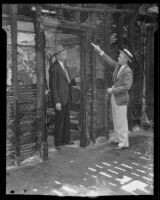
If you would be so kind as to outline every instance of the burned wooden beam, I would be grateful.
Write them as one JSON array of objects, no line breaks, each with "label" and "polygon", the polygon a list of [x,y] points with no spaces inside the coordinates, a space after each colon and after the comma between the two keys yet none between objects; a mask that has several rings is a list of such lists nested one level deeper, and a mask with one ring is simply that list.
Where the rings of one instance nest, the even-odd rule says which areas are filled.
[{"label": "burned wooden beam", "polygon": [[81,84],[80,89],[81,87],[80,94],[80,103],[81,101],[80,108],[80,119],[81,131],[80,146],[85,147],[87,142],[86,133],[85,135],[86,131],[86,103],[85,99],[86,101],[86,89],[85,91],[86,86],[86,82],[85,77],[86,77],[85,72],[84,65],[85,67],[85,59],[84,61],[86,50],[85,46],[86,38],[85,36],[81,36],[80,38],[80,42],[81,48],[80,47],[81,53],[80,51],[81,60],[80,75],[81,79],[80,84]]},{"label": "burned wooden beam", "polygon": [[46,127],[46,118],[45,120],[46,112],[45,92],[45,51],[44,53],[45,45],[45,37],[43,29],[43,27],[40,22],[41,22],[41,9],[39,5],[36,6],[35,17],[35,39],[36,45],[35,43],[36,56],[37,76],[37,108],[38,128],[38,139],[37,143],[41,146],[40,152],[40,156],[41,154],[43,160],[46,160],[48,157],[47,134]]},{"label": "burned wooden beam", "polygon": [[[92,88],[91,93],[92,97],[91,100],[92,98],[91,107],[91,135],[93,143],[95,143],[96,139],[96,131],[95,133],[96,129],[96,55],[94,50],[92,48],[92,56],[91,71],[91,90]],[[96,38],[95,32],[94,31],[93,41],[95,44]]]},{"label": "burned wooden beam", "polygon": [[[77,24],[80,24],[81,22],[81,17],[80,19],[81,15],[81,12],[79,11],[78,10],[75,14],[75,20]],[[77,4],[77,7],[81,7],[81,4]]]},{"label": "burned wooden beam", "polygon": [[[78,24],[76,23],[78,22],[70,22],[63,19],[61,19],[60,23],[57,27],[57,24],[51,23],[49,21],[45,21],[43,20],[43,16],[41,16],[42,20],[41,22],[44,26],[44,30],[52,29],[53,28],[57,28],[57,30],[62,30],[62,28],[64,33],[69,33],[67,32],[72,30],[71,29],[73,30],[74,34],[82,34],[82,31],[86,30],[88,27],[93,28],[96,26],[94,25],[89,25],[84,23]],[[35,19],[32,17],[22,15],[18,15],[17,18],[17,20],[27,22],[34,22]],[[8,20],[9,16],[5,14],[2,15],[3,20],[3,24],[4,23],[8,24],[9,23]]]},{"label": "burned wooden beam", "polygon": [[12,79],[13,85],[13,102],[14,124],[13,126],[15,137],[14,141],[15,145],[15,159],[16,165],[19,165],[19,158],[20,154],[19,143],[19,137],[17,131],[17,125],[18,127],[17,118],[17,110],[18,92],[18,79],[17,62],[17,5],[15,4],[11,4],[9,8],[9,12],[11,28],[11,41],[12,47],[11,45],[12,51],[12,63],[13,75]]},{"label": "burned wooden beam", "polygon": [[[107,78],[105,78],[109,76],[109,72],[106,68],[104,71],[104,92],[105,114],[104,112],[105,118],[105,131],[107,139],[109,139],[109,106],[110,108],[109,101],[109,96],[107,92],[107,88],[110,87],[109,84],[109,82]],[[109,46],[110,40],[110,32],[107,31],[110,29],[111,29],[111,17],[112,17],[111,13],[107,13],[105,16],[104,20],[105,28],[104,33],[105,31],[104,35],[107,37],[105,37],[105,41],[104,41],[106,45],[105,46],[105,50],[106,52],[110,52],[110,44]]]},{"label": "burned wooden beam", "polygon": [[114,13],[112,12],[117,13],[115,12],[119,13],[123,12],[126,13],[130,12],[131,13],[136,12],[130,9],[124,9],[108,8],[101,9],[97,8],[99,9],[95,8],[88,8],[76,6],[72,7],[74,6],[71,6],[63,4],[46,4],[44,5],[50,9],[52,8],[57,9],[62,9],[67,10],[78,11],[85,12],[83,11],[90,12],[96,12],[100,13],[105,12],[110,12]]}]

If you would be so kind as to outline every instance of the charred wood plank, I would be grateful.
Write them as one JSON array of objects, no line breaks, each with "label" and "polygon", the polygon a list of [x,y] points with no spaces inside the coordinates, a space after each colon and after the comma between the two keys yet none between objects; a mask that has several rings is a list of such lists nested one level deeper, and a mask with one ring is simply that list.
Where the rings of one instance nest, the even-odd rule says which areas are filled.
[{"label": "charred wood plank", "polygon": [[[110,104],[109,100],[110,100],[108,95],[107,92],[107,88],[109,87],[109,83],[107,82],[107,78],[105,78],[109,76],[109,70],[105,69],[104,72],[104,98],[105,114],[104,112],[105,120],[105,131],[107,139],[109,139],[109,108]],[[105,16],[104,21],[105,29],[104,31],[105,39],[104,41],[106,45],[105,46],[105,51],[108,52],[110,47],[109,48],[110,33],[111,32],[107,31],[111,29],[111,17],[112,17],[111,13],[106,13]]]},{"label": "charred wood plank", "polygon": [[48,148],[44,148],[43,145],[47,145],[47,138],[46,119],[45,120],[46,112],[45,92],[45,51],[44,53],[45,45],[45,37],[43,27],[44,26],[40,23],[41,19],[41,9],[39,5],[36,6],[35,17],[35,32],[36,52],[36,56],[37,76],[37,114],[39,126],[38,129],[39,134],[38,137],[38,143],[41,144],[40,155],[42,155],[42,159],[47,159],[48,157]]},{"label": "charred wood plank", "polygon": [[81,131],[80,146],[85,147],[86,145],[86,138],[85,134],[86,130],[86,114],[85,116],[86,110],[86,101],[85,103],[86,97],[86,81],[85,77],[86,79],[85,68],[85,61],[84,57],[85,59],[86,49],[85,45],[86,43],[86,36],[83,36],[83,34],[80,38],[80,47],[81,53],[80,51],[81,61],[80,74],[81,80],[80,85],[81,83],[80,88],[81,88],[80,93],[80,103],[81,101],[80,108],[80,119]]},{"label": "charred wood plank", "polygon": [[17,63],[17,5],[15,4],[11,4],[9,8],[10,21],[11,27],[11,32],[12,54],[12,58],[13,76],[13,101],[14,119],[14,126],[15,142],[14,140],[15,146],[15,164],[19,165],[19,155],[20,157],[19,145],[18,140],[19,140],[17,132],[17,109],[18,93],[17,88],[18,90],[18,80]]},{"label": "charred wood plank", "polygon": [[[92,60],[91,67],[91,135],[93,143],[95,143],[96,137],[95,133],[96,125],[96,57],[95,50],[94,52],[92,48],[91,56]],[[94,36],[93,39],[94,44],[96,40],[95,31],[93,33]]]},{"label": "charred wood plank", "polygon": [[113,12],[117,13],[116,12],[120,13],[119,12],[129,13],[127,12],[132,13],[135,11],[128,9],[124,9],[108,8],[103,8],[105,9],[99,8],[100,9],[94,8],[87,8],[83,7],[71,6],[63,4],[45,4],[47,5],[49,9],[54,8],[56,8],[66,10],[78,11],[85,12],[83,11],[90,12],[99,12],[97,13],[109,12],[113,13]]}]

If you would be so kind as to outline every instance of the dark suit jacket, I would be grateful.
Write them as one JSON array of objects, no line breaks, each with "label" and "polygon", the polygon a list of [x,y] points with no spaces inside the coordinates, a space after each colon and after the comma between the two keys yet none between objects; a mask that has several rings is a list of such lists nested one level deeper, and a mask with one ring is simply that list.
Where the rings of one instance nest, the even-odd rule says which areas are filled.
[{"label": "dark suit jacket", "polygon": [[[71,81],[71,83],[69,84],[65,73],[58,61],[54,62],[56,63],[51,64],[49,71],[49,85],[51,92],[52,103],[54,104],[59,103],[63,104],[61,105],[66,105],[69,100],[70,102],[71,96],[71,85],[76,85],[76,83],[74,79],[72,81],[68,70],[67,71]],[[66,68],[67,70],[67,67]]]},{"label": "dark suit jacket", "polygon": [[119,70],[119,63],[115,61],[110,58],[105,54],[102,56],[105,61],[109,64],[115,68],[113,75],[112,81],[113,79],[113,83],[114,89],[113,87],[112,92],[115,98],[117,105],[127,105],[129,101],[129,98],[128,89],[129,91],[132,85],[133,80],[133,76],[132,71],[128,65],[125,66],[120,72],[117,77],[117,73]]}]

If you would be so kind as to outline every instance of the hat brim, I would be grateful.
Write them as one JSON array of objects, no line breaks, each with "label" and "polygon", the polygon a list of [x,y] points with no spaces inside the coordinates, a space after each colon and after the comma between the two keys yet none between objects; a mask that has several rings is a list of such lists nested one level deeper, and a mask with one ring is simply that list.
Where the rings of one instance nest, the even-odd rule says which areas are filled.
[{"label": "hat brim", "polygon": [[130,62],[132,62],[132,61],[124,51],[120,50],[119,51],[125,55]]},{"label": "hat brim", "polygon": [[59,54],[64,51],[66,50],[64,49],[60,51],[55,53],[56,54],[52,54],[55,56]]}]

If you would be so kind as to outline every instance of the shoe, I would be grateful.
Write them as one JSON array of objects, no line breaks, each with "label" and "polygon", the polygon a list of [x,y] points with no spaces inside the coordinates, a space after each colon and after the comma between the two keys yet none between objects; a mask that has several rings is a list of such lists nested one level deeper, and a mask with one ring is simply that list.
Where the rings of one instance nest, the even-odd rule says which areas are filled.
[{"label": "shoe", "polygon": [[118,145],[119,142],[117,142],[111,141],[110,144],[117,145]]},{"label": "shoe", "polygon": [[74,142],[71,142],[67,143],[62,144],[64,145],[70,145],[74,144]]},{"label": "shoe", "polygon": [[130,148],[128,147],[121,147],[117,146],[119,147],[114,147],[115,150],[122,150]]},{"label": "shoe", "polygon": [[74,142],[70,141],[72,142],[67,143],[70,145],[74,144]]},{"label": "shoe", "polygon": [[61,150],[61,147],[59,146],[55,146],[56,151],[57,150]]}]

